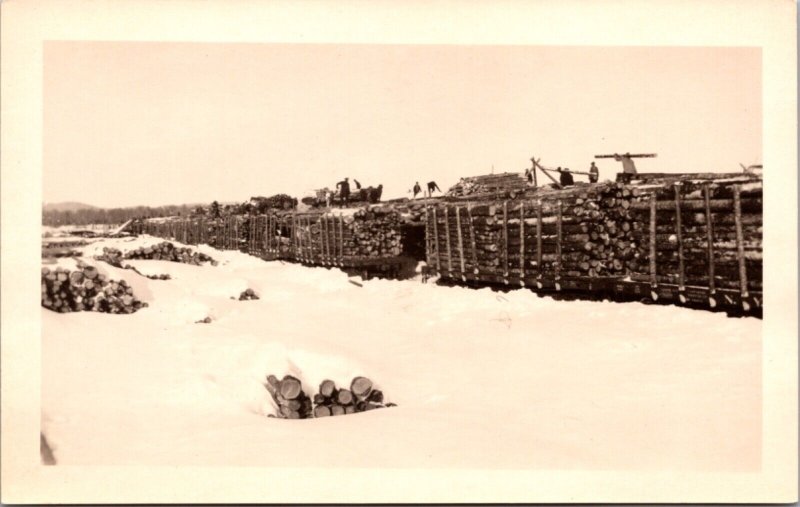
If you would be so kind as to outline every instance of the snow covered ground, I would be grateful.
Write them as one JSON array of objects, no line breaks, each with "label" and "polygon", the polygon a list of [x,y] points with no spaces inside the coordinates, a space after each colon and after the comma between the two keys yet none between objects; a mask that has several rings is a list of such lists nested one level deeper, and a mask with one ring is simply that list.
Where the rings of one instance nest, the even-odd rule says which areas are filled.
[{"label": "snow covered ground", "polygon": [[[522,290],[507,293],[435,286],[414,281],[368,280],[359,288],[341,271],[264,261],[238,252],[199,248],[220,262],[220,266],[194,266],[162,261],[128,261],[145,274],[171,274],[172,280],[156,280],[90,260],[104,245],[128,250],[161,239],[142,237],[96,241],[83,248],[85,258],[113,278],[124,278],[149,306],[130,316],[90,313],[58,314],[42,308],[43,338],[42,428],[59,464],[112,465],[118,464],[181,465],[522,468],[555,469],[750,471],[760,468],[761,426],[761,321],[673,307],[554,300]],[[326,377],[344,384],[357,375],[368,375],[398,407],[339,417],[293,421],[265,417],[274,410],[262,382],[267,374],[291,373],[302,378],[309,393]],[[258,301],[231,300],[249,286],[261,296]],[[208,315],[212,324],[194,323]],[[58,259],[68,267],[75,259]]]}]

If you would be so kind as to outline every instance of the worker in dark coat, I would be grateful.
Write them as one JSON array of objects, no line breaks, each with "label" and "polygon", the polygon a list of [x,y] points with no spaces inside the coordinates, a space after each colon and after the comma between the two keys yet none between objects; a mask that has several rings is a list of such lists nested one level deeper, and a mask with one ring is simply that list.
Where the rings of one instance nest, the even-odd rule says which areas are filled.
[{"label": "worker in dark coat", "polygon": [[347,176],[344,180],[337,183],[337,189],[339,190],[340,202],[341,207],[344,207],[347,202],[349,198],[350,192],[350,187],[349,182]]},{"label": "worker in dark coat", "polygon": [[592,183],[597,183],[599,179],[599,170],[595,164],[595,162],[591,162],[591,165],[589,169],[589,182]]},{"label": "worker in dark coat", "polygon": [[568,168],[563,170],[559,167],[558,171],[560,175],[560,185],[563,187],[571,186],[574,185],[574,180]]},{"label": "worker in dark coat", "polygon": [[379,183],[378,187],[372,188],[374,187],[369,187],[370,192],[368,198],[369,202],[374,204],[380,201],[382,195],[383,185]]},{"label": "worker in dark coat", "polygon": [[414,186],[413,189],[413,197],[416,198],[416,197],[421,191],[421,187],[418,181],[417,181]]},{"label": "worker in dark coat", "polygon": [[441,191],[435,181],[431,181],[427,183],[427,188],[429,196],[432,196],[433,191],[435,190],[441,192]]}]

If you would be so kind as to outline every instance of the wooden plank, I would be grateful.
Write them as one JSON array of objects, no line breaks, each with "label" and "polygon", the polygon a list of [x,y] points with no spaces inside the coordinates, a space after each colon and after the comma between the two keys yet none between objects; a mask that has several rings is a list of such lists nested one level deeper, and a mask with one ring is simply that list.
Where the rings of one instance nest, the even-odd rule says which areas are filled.
[{"label": "wooden plank", "polygon": [[328,237],[327,216],[323,214],[324,215],[320,215],[319,222],[320,230],[321,252],[321,257],[323,263],[327,264],[329,256],[328,251]]},{"label": "wooden plank", "polygon": [[733,189],[734,191],[734,213],[736,232],[737,256],[739,267],[739,277],[741,298],[747,298],[749,295],[747,274],[744,253],[744,241],[742,228],[741,205],[741,185],[734,185]]},{"label": "wooden plank", "polygon": [[656,247],[656,232],[657,226],[656,222],[657,218],[656,201],[657,198],[655,194],[651,194],[650,199],[650,207],[649,226],[650,230],[649,247],[649,262],[651,282],[651,287],[656,287],[657,283],[656,279],[657,275],[656,256],[657,256]]},{"label": "wooden plank", "polygon": [[266,252],[271,253],[272,243],[273,239],[272,228],[272,216],[268,214],[266,216],[266,233],[265,246]]},{"label": "wooden plank", "polygon": [[426,263],[429,267],[432,263],[431,262],[432,255],[431,248],[431,243],[430,238],[432,233],[431,232],[429,206],[425,205],[424,211],[425,227],[425,241]]},{"label": "wooden plank", "polygon": [[477,252],[474,225],[471,210],[472,203],[470,201],[467,205],[467,213],[470,231],[471,253],[472,260],[473,264],[473,270],[474,274],[478,274],[480,270],[478,266]]},{"label": "wooden plank", "polygon": [[234,219],[234,249],[239,250],[240,245],[239,242],[239,221],[238,219]]},{"label": "wooden plank", "polygon": [[705,211],[706,219],[707,247],[708,265],[707,267],[709,283],[709,292],[713,295],[716,289],[714,275],[715,271],[714,248],[713,243],[714,239],[712,217],[710,206],[710,192],[709,185],[707,182],[703,187],[704,198],[706,207]]},{"label": "wooden plank", "polygon": [[433,218],[434,239],[435,249],[435,253],[436,265],[437,273],[441,271],[441,264],[439,256],[439,240],[438,235],[437,212],[437,208],[434,206],[432,210]]},{"label": "wooden plank", "polygon": [[444,211],[445,232],[446,244],[446,248],[448,267],[448,272],[452,274],[452,260],[450,238],[450,230],[449,211],[449,207],[445,204]]},{"label": "wooden plank", "polygon": [[329,238],[328,245],[329,249],[328,256],[328,260],[330,264],[333,264],[335,255],[335,248],[336,242],[335,229],[334,224],[332,219],[333,215],[326,215],[326,221],[328,224],[328,230]]},{"label": "wooden plank", "polygon": [[524,286],[525,270],[525,236],[524,201],[520,203],[520,266],[519,264],[520,269],[521,285]]},{"label": "wooden plank", "polygon": [[460,266],[462,277],[465,272],[465,267],[464,250],[461,224],[460,213],[461,207],[456,205],[456,221],[458,236],[458,245],[460,262]]},{"label": "wooden plank", "polygon": [[541,278],[543,272],[542,267],[542,233],[543,225],[542,206],[542,202],[540,199],[537,204],[537,245],[536,249],[537,261],[537,272],[538,278]]},{"label": "wooden plank", "polygon": [[299,216],[297,219],[297,230],[298,252],[299,257],[301,260],[305,260],[305,249],[303,231],[303,217]]},{"label": "wooden plank", "polygon": [[332,239],[331,250],[332,250],[331,257],[331,264],[335,263],[336,255],[337,241],[336,228],[336,224],[335,215],[331,212],[330,222]]},{"label": "wooden plank", "polygon": [[560,279],[561,270],[562,266],[562,201],[558,199],[556,203],[557,217],[557,233],[556,252],[557,256],[556,267],[556,280]]},{"label": "wooden plank", "polygon": [[675,224],[678,249],[679,273],[679,290],[682,291],[685,289],[685,279],[684,250],[681,215],[681,202],[680,185],[675,183],[674,188],[674,194],[676,218]]},{"label": "wooden plank", "polygon": [[292,252],[292,256],[296,258],[298,257],[297,246],[297,226],[296,228],[297,220],[297,216],[296,212],[292,212],[292,231],[291,236],[292,240],[291,242]]},{"label": "wooden plank", "polygon": [[343,215],[339,215],[339,242],[340,264],[344,264],[344,242],[343,235],[344,223],[344,219]]},{"label": "wooden plank", "polygon": [[309,257],[312,261],[316,260],[315,254],[315,250],[313,228],[313,222],[311,217],[307,218],[308,235]]},{"label": "wooden plank", "polygon": [[508,210],[507,201],[503,201],[503,240],[504,244],[503,251],[503,274],[504,278],[508,278],[509,274],[508,247],[509,249],[508,224]]}]

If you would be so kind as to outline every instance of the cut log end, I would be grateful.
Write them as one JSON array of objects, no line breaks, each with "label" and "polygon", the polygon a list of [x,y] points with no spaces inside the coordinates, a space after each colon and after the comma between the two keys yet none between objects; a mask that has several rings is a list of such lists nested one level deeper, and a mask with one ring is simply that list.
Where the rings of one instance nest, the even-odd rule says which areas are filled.
[{"label": "cut log end", "polygon": [[350,389],[355,396],[361,398],[368,396],[371,390],[372,390],[373,384],[371,380],[365,377],[359,377],[355,377],[351,383]]},{"label": "cut log end", "polygon": [[280,383],[280,393],[284,398],[288,400],[295,399],[301,393],[302,389],[301,382],[297,378],[287,375],[283,379]]}]

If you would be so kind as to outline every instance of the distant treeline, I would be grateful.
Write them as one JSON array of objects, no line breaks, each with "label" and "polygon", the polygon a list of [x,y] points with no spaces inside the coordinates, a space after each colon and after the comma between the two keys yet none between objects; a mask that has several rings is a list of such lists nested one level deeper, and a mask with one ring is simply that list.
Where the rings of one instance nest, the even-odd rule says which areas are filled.
[{"label": "distant treeline", "polygon": [[289,209],[297,206],[297,200],[284,194],[279,194],[269,198],[261,197],[253,197],[249,202],[222,205],[215,201],[206,206],[198,205],[173,205],[157,207],[150,207],[142,206],[123,208],[89,208],[74,210],[43,210],[43,225],[49,226],[103,224],[121,224],[131,219],[139,219],[176,216],[189,217],[207,216],[217,218],[224,216],[260,213],[264,213],[268,208]]},{"label": "distant treeline", "polygon": [[108,224],[120,224],[135,218],[147,218],[171,216],[189,216],[198,212],[204,212],[204,207],[195,205],[169,205],[171,206],[151,207],[141,206],[125,208],[112,208],[108,209],[98,208],[89,208],[74,210],[43,210],[43,225],[50,226],[71,225]]}]

